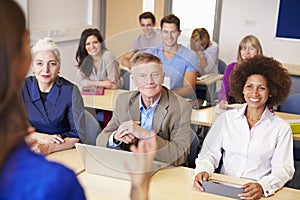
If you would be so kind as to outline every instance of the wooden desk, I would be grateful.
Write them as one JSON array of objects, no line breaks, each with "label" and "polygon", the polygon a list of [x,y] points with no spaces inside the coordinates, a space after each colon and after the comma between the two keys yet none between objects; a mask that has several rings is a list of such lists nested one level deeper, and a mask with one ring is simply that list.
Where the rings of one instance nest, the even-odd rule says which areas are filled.
[{"label": "wooden desk", "polygon": [[283,67],[287,69],[290,76],[291,75],[296,76],[300,76],[300,65],[290,64],[283,64]]},{"label": "wooden desk", "polygon": [[[191,123],[194,124],[204,126],[211,126],[218,116],[218,114],[214,113],[214,111],[215,107],[208,107],[210,108],[198,109],[200,110],[193,109],[192,112],[191,119]],[[300,119],[300,115],[296,114],[285,113],[281,112],[273,112],[280,117],[285,120],[293,120]],[[296,133],[298,134],[293,134],[294,141],[295,140],[299,140],[300,142],[300,133]]]},{"label": "wooden desk", "polygon": [[197,81],[196,83],[200,85],[210,85],[218,81],[219,79],[220,81],[223,77],[223,74],[207,74],[200,77],[197,77]]},{"label": "wooden desk", "polygon": [[204,126],[211,126],[215,120],[218,116],[215,112],[214,114],[214,108],[216,107],[207,107],[209,108],[197,109],[192,109],[191,119],[191,123],[194,124]]},{"label": "wooden desk", "polygon": [[[226,197],[220,196],[198,191],[192,186],[194,170],[190,168],[180,167],[170,167],[170,168],[159,170],[151,179],[149,195],[149,199],[158,200],[156,199],[162,200],[178,199],[180,200],[185,199],[204,200],[202,199],[211,200],[219,199],[221,200],[232,199]],[[131,183],[127,181],[108,177],[96,175],[84,172],[78,176],[78,178],[85,191],[88,200],[99,199],[111,199],[109,200],[129,199]],[[266,199],[279,199],[284,200],[291,199],[296,199],[300,198],[300,190],[296,190],[287,188],[284,188],[277,192],[273,196]],[[249,181],[231,177],[219,174],[215,174],[211,177],[215,179],[238,184],[243,184]]]},{"label": "wooden desk", "polygon": [[70,149],[62,151],[61,151],[50,154],[45,157],[48,159],[48,160],[60,163],[73,170],[77,175],[83,172],[84,171],[84,167],[78,154],[76,149]]},{"label": "wooden desk", "polygon": [[128,90],[123,90],[119,89],[115,90],[111,90],[105,89],[104,91],[104,95],[82,95],[84,103],[84,106],[87,107],[105,110],[112,111],[114,110],[116,99],[119,94],[124,92],[128,92]]}]

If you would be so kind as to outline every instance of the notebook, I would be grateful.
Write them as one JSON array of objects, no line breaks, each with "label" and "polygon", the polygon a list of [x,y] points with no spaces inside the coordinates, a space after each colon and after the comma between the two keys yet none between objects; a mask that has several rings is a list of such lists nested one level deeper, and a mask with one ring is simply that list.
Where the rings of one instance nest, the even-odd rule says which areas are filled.
[{"label": "notebook", "polygon": [[[145,172],[142,170],[137,168],[137,157],[135,156],[140,156],[131,152],[120,150],[111,149],[109,148],[77,143],[75,145],[86,171],[89,173],[97,174],[112,177],[126,180],[130,180],[130,177],[125,167],[125,161],[128,163],[131,169],[136,169],[135,172],[140,173]],[[151,172],[152,175],[160,169],[168,166],[169,164],[161,162],[155,161],[154,160]]]},{"label": "notebook", "polygon": [[86,86],[87,87],[82,87],[81,94],[84,95],[104,95],[104,87],[100,87]]}]

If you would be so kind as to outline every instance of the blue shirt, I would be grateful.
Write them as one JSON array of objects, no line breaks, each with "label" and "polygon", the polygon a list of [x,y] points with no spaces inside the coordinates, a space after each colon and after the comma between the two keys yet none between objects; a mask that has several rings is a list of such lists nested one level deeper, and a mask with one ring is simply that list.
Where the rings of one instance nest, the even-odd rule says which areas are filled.
[{"label": "blue shirt", "polygon": [[197,54],[193,51],[181,45],[180,47],[174,56],[169,60],[164,56],[163,48],[164,47],[160,46],[156,48],[147,49],[147,52],[152,54],[160,58],[162,61],[164,68],[165,75],[166,77],[170,77],[170,89],[173,90],[177,90],[183,87],[184,83],[184,76],[186,72],[198,72],[198,59]]},{"label": "blue shirt", "polygon": [[26,78],[22,93],[23,100],[28,113],[29,123],[39,132],[50,134],[60,134],[64,138],[68,137],[73,138],[78,138],[84,134],[85,127],[84,108],[83,100],[78,87],[73,84],[65,79],[60,77],[58,77],[47,96],[47,100],[43,103],[40,94],[37,81],[35,77],[31,75],[31,77]]},{"label": "blue shirt", "polygon": [[84,200],[85,198],[84,192],[78,181],[74,172],[60,164],[47,161],[44,156],[33,153],[24,142],[21,142],[8,156],[4,165],[0,172],[0,200],[31,200],[35,199],[42,200],[66,200],[70,199],[75,200]]},{"label": "blue shirt", "polygon": [[156,108],[161,97],[161,94],[159,97],[147,110],[143,105],[142,101],[142,97],[140,94],[139,107],[141,115],[141,121],[140,119],[141,127],[143,128],[150,131],[152,130],[153,119],[154,117],[154,112]]}]

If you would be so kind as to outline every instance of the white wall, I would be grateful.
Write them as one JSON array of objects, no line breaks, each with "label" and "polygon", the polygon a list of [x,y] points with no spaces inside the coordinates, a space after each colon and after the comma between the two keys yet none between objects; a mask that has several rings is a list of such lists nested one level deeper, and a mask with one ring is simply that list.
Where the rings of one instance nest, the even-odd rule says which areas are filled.
[{"label": "white wall", "polygon": [[220,58],[224,60],[228,64],[233,61],[236,61],[237,57],[237,50],[239,42],[245,35],[252,34],[257,36],[262,44],[264,53],[267,56],[273,57],[284,63],[300,65],[300,41],[277,40],[274,38],[276,25],[278,0],[223,0],[221,19],[220,35],[220,39],[219,43],[220,47]]},{"label": "white wall", "polygon": [[[98,0],[80,0],[81,4],[76,4],[76,9],[70,9],[75,7],[71,5],[69,7],[71,8],[66,9],[66,5],[62,6],[61,2],[58,0],[52,1],[54,0],[43,1],[47,3],[46,7],[49,8],[51,4],[51,6],[60,5],[62,10],[57,10],[49,9],[54,12],[41,11],[40,1],[36,0],[17,0],[25,5],[29,4],[27,13],[25,9],[25,13],[29,19],[29,27],[31,34],[31,44],[34,44],[37,40],[46,36],[51,36],[57,44],[61,52],[61,64],[60,75],[65,78],[73,82],[75,78],[77,71],[75,67],[76,63],[75,57],[76,51],[78,46],[81,33],[84,29],[88,27],[92,27],[99,28],[100,22],[100,4]],[[61,35],[52,36],[52,32],[56,30],[64,30],[65,33]],[[56,16],[56,20],[50,21],[54,17],[51,15],[59,15],[61,20]],[[28,73],[28,75],[32,75],[31,69]],[[81,8],[83,3],[85,9],[79,9]],[[78,21],[77,17],[80,16],[81,21]],[[77,18],[69,17],[75,15]],[[89,13],[93,13],[91,17]],[[68,24],[63,26],[64,25],[61,23]],[[43,3],[43,9],[45,6]],[[65,19],[68,18],[73,18],[71,19]],[[72,2],[72,0],[68,0]]]},{"label": "white wall", "polygon": [[[236,59],[238,44],[243,37],[248,34],[255,34],[261,41],[265,55],[274,57],[284,63],[300,65],[300,41],[292,41],[276,40],[274,39],[277,13],[277,8],[278,0],[223,0],[221,19],[220,36],[220,58],[222,59],[228,64]],[[71,41],[59,42],[58,45],[62,53],[62,62],[60,74],[73,82],[76,74],[75,63],[75,54],[79,40],[73,40]],[[115,44],[110,43],[113,38],[108,38],[107,46],[115,55],[118,59],[123,53],[123,49],[120,53],[121,46],[120,48],[121,43]],[[93,0],[94,6],[93,24],[97,27],[99,26],[100,12],[99,0]],[[70,9],[65,9],[66,13]],[[119,35],[127,35],[123,33]]]}]

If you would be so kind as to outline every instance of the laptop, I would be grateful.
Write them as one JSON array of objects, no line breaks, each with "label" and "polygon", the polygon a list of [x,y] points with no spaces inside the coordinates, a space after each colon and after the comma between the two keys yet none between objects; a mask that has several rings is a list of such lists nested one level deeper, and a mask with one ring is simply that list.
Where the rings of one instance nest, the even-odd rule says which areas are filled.
[{"label": "laptop", "polygon": [[[138,168],[137,161],[137,156],[142,156],[142,154],[135,154],[131,152],[121,150],[111,149],[109,148],[77,143],[75,145],[84,166],[85,170],[89,173],[107,176],[127,180],[131,180],[127,170],[126,171],[125,162],[128,164],[131,169],[135,169],[135,173],[142,173],[145,171]],[[154,161],[151,171],[152,175],[160,169],[168,166],[170,164],[164,162]]]}]

